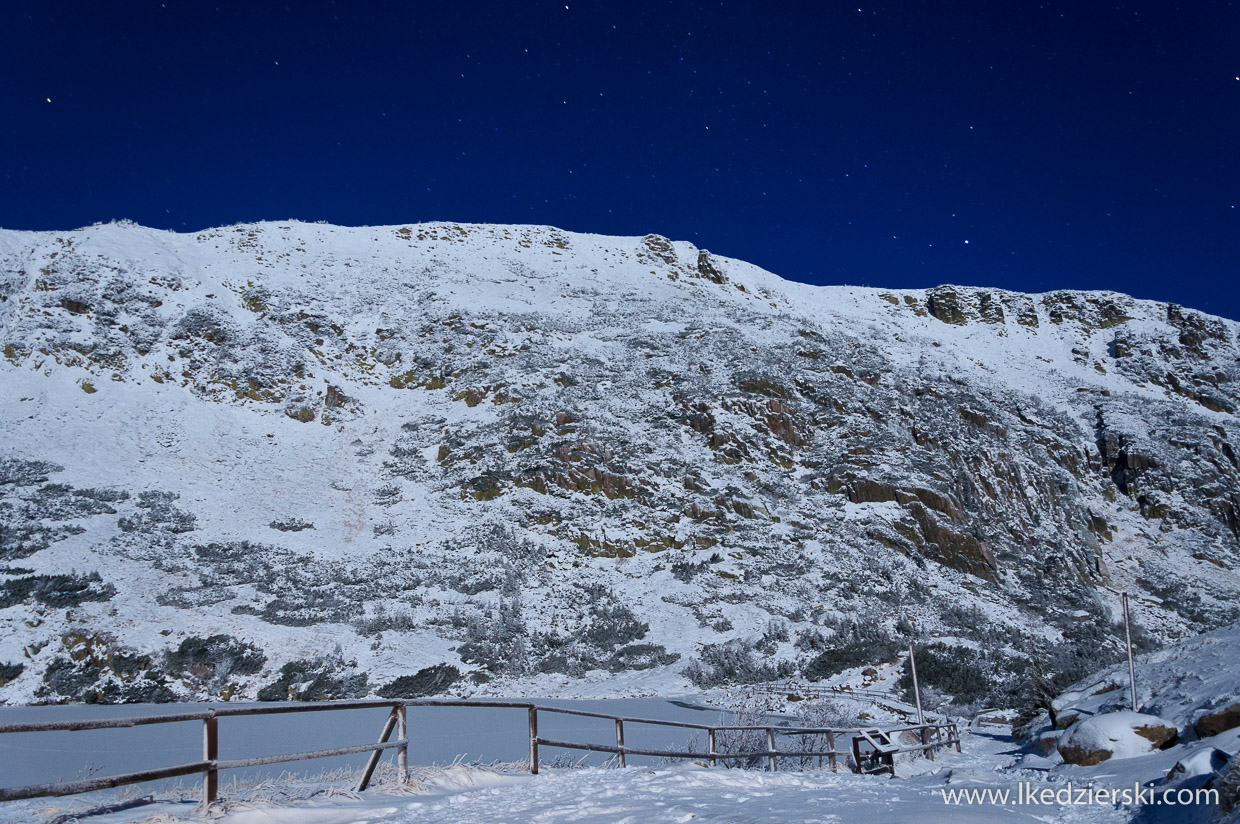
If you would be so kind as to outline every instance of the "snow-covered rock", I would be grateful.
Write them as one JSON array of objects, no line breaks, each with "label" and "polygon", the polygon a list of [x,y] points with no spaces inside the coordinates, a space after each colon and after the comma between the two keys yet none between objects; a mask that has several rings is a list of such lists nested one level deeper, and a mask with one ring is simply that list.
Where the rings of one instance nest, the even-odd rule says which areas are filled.
[{"label": "snow-covered rock", "polygon": [[1240,727],[1240,700],[1229,703],[1225,700],[1216,703],[1226,704],[1222,708],[1204,712],[1199,716],[1194,724],[1194,728],[1197,734],[1201,738],[1211,737],[1228,730]]},{"label": "snow-covered rock", "polygon": [[1208,746],[1204,746],[1193,750],[1188,754],[1178,760],[1168,773],[1167,782],[1176,782],[1203,776],[1212,776],[1224,768],[1230,759],[1230,755],[1216,748]]},{"label": "snow-covered rock", "polygon": [[1177,737],[1177,730],[1158,717],[1126,711],[1093,716],[1079,721],[1063,733],[1057,744],[1058,752],[1066,763],[1084,766],[1090,766],[1112,759],[1133,758],[1172,745]]},{"label": "snow-covered rock", "polygon": [[1044,731],[1036,737],[1036,747],[1038,752],[1043,756],[1047,756],[1056,750],[1063,731],[1058,730]]}]

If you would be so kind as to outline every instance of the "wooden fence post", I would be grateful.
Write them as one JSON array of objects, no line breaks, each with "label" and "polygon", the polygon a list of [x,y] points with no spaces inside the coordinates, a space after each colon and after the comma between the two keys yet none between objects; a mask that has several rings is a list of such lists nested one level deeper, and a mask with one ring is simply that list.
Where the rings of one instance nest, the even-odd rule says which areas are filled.
[{"label": "wooden fence post", "polygon": [[831,770],[834,772],[838,771],[837,758],[835,752],[835,740],[834,733],[829,730],[826,734],[827,743],[830,751],[829,757],[828,758]]},{"label": "wooden fence post", "polygon": [[618,757],[619,764],[621,768],[626,767],[626,756],[624,750],[625,743],[623,725],[623,721],[619,718],[615,719],[617,748],[619,748]]},{"label": "wooden fence post", "polygon": [[716,747],[716,730],[712,726],[708,731],[708,754],[711,765],[715,767],[718,763]]},{"label": "wooden fence post", "polygon": [[[356,789],[357,793],[366,790],[370,782],[374,772],[383,753],[383,749],[375,749],[371,754],[364,769]],[[397,708],[393,707],[384,725],[378,744],[382,745],[388,741],[397,723]]]},{"label": "wooden fence post", "polygon": [[397,739],[407,742],[400,745],[398,749],[398,761],[399,783],[404,784],[408,778],[408,747],[407,706],[403,704],[396,708],[397,716]]},{"label": "wooden fence post", "polygon": [[538,730],[537,711],[537,707],[531,706],[528,711],[530,754],[530,773],[537,775],[539,772]]},{"label": "wooden fence post", "polygon": [[[203,760],[214,763],[219,758],[218,737],[218,718],[213,714],[203,719]],[[204,809],[212,803],[216,802],[218,797],[218,772],[213,766],[204,770],[203,797],[203,805]]]},{"label": "wooden fence post", "polygon": [[774,753],[776,749],[775,744],[775,733],[773,728],[769,727],[766,729],[767,735],[768,752],[772,753],[768,756],[769,764],[769,768],[772,772],[777,771],[777,757]]}]

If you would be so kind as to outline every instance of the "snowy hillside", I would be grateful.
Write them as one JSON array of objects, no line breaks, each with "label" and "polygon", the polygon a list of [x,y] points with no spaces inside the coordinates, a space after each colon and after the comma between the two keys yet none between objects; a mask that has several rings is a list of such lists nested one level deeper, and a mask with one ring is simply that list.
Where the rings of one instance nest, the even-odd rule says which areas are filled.
[{"label": "snowy hillside", "polygon": [[[1200,635],[1138,657],[1135,666],[1137,690],[1136,703],[1141,712],[1159,717],[1179,731],[1181,738],[1203,741],[1227,751],[1233,751],[1240,737],[1240,623]],[[1129,708],[1129,674],[1126,662],[1097,672],[1077,683],[1056,698],[1057,726],[1063,729],[1076,720]]]},{"label": "snowy hillside", "polygon": [[409,695],[442,689],[549,695],[637,694],[716,684],[877,662],[907,636],[946,638],[1000,689],[1014,688],[1031,656],[1062,672],[1117,648],[1110,617],[1122,588],[1139,595],[1137,618],[1147,641],[1166,641],[1236,620],[1240,580],[1240,484],[1236,323],[1114,293],[1020,294],[956,286],[905,292],[792,284],[755,267],[661,238],[606,238],[537,227],[436,224],[355,229],[293,222],[236,226],[183,235],[118,223],[63,233],[0,233],[0,701]]},{"label": "snowy hillside", "polygon": [[[1047,712],[1019,731],[1031,751],[1015,766],[1049,771],[1050,780],[1084,786],[1136,787],[1149,788],[1140,820],[1197,821],[1240,821],[1240,763],[1235,756],[1240,738],[1240,623],[1196,636],[1135,658],[1136,712],[1132,711],[1130,672],[1126,663],[1094,672],[1056,697]],[[1173,795],[1182,808],[1175,810],[1158,810]],[[1183,809],[1184,799],[1192,800],[1192,809]]]}]

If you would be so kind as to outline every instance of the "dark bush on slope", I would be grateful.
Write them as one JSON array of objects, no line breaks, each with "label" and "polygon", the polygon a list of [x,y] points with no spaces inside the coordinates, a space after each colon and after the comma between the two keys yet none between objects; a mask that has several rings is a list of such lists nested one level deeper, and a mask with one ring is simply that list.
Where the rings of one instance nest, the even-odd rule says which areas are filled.
[{"label": "dark bush on slope", "polygon": [[758,683],[789,676],[796,670],[791,662],[768,663],[762,660],[752,643],[739,639],[734,639],[720,644],[709,644],[704,646],[698,659],[692,661],[682,673],[699,688],[709,688],[725,684]]},{"label": "dark bush on slope", "polygon": [[184,639],[175,651],[166,653],[165,666],[170,674],[179,677],[190,677],[203,681],[210,681],[233,674],[240,675],[251,675],[260,672],[267,659],[266,655],[256,646],[225,634],[217,634],[205,638],[194,636]]},{"label": "dark bush on slope", "polygon": [[446,663],[442,663],[419,670],[416,674],[401,676],[377,690],[377,694],[383,698],[404,699],[411,699],[440,694],[444,692],[462,678],[460,669]]},{"label": "dark bush on slope", "polygon": [[314,659],[303,659],[287,663],[282,667],[276,680],[260,689],[257,695],[258,701],[315,701],[359,698],[365,696],[368,690],[368,675],[354,670],[355,662],[345,662],[339,653]]},{"label": "dark bush on slope", "polygon": [[874,665],[891,661],[897,656],[901,645],[898,641],[879,629],[860,627],[854,624],[848,631],[825,641],[820,638],[806,641],[810,643],[824,643],[828,646],[809,662],[803,669],[805,677],[816,680],[830,677],[850,668],[866,665]]},{"label": "dark bush on slope", "polygon": [[[991,681],[987,676],[984,662],[978,652],[965,648],[936,644],[915,646],[916,664],[919,683],[922,688],[931,687],[951,695],[958,704],[977,702],[990,696],[992,692]],[[910,665],[906,660],[903,674],[898,684],[910,700],[913,696],[913,682]]]},{"label": "dark bush on slope", "polygon": [[96,571],[84,576],[78,576],[74,574],[38,575],[13,579],[0,583],[0,610],[21,603],[30,597],[39,603],[56,608],[74,607],[86,602],[109,601],[117,590],[110,584],[103,584],[101,577]]}]

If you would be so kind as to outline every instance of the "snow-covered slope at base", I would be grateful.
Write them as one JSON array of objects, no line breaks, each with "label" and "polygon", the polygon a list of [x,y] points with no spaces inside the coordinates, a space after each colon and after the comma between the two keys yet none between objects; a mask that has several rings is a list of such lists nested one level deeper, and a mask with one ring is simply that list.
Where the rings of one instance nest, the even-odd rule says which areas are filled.
[{"label": "snow-covered slope at base", "polygon": [[[1054,717],[1044,714],[1019,730],[1030,750],[1017,764],[1018,768],[1046,770],[1052,781],[1080,786],[1141,787],[1150,789],[1141,820],[1172,821],[1235,821],[1240,809],[1237,805],[1240,770],[1235,756],[1240,750],[1240,623],[1173,643],[1157,651],[1135,656],[1138,712],[1131,712],[1130,677],[1127,662],[1095,672],[1071,686],[1053,700]],[[1160,799],[1199,791],[1214,794],[1189,808],[1167,809]]]},{"label": "snow-covered slope at base", "polygon": [[[1177,727],[1189,741],[1197,738],[1192,729],[1201,717],[1233,704],[1240,704],[1240,623],[1190,638],[1135,658],[1137,705],[1142,711],[1159,717]],[[1073,712],[1080,716],[1112,712],[1130,706],[1129,675],[1127,664],[1122,663],[1092,674],[1057,697],[1054,704],[1058,711]]]},{"label": "snow-covered slope at base", "polygon": [[436,224],[351,228],[291,222],[236,226],[183,236],[120,223],[65,233],[0,232],[0,564],[0,700],[155,700],[178,697],[362,695],[422,671],[421,690],[444,663],[469,673],[453,690],[584,696],[682,691],[691,660],[699,683],[773,678],[854,637],[853,620],[887,635],[915,629],[975,649],[979,666],[998,682],[1036,650],[1054,660],[1116,644],[1107,620],[1120,588],[1145,595],[1144,627],[1154,639],[1170,639],[1233,619],[1240,582],[1240,476],[1235,451],[1239,374],[1235,323],[1112,293],[1058,292],[1040,296],[953,287],[902,292],[795,284],[678,241],[571,234],[547,227]]}]

